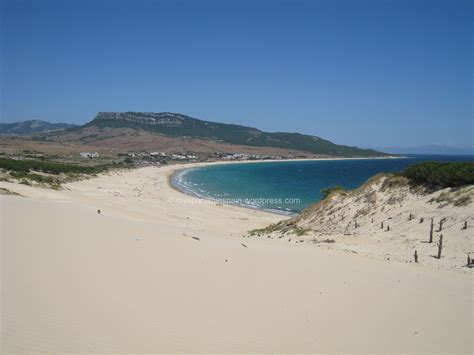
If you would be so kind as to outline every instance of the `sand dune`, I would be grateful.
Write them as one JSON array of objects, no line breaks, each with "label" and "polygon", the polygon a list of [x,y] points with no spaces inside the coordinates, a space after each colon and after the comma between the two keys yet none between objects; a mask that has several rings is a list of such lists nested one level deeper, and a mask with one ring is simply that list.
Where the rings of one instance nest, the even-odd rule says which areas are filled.
[{"label": "sand dune", "polygon": [[0,186],[24,195],[1,197],[2,279],[2,353],[52,353],[225,352],[275,352],[286,353],[307,352],[403,352],[472,353],[472,275],[463,273],[419,267],[415,265],[385,261],[347,253],[269,239],[241,238],[246,231],[279,221],[285,217],[253,210],[207,203],[188,205],[182,203],[187,197],[169,187],[167,180],[174,167],[162,167],[107,174],[90,180],[68,184],[62,192],[0,182]]},{"label": "sand dune", "polygon": [[[260,236],[281,239],[283,242],[290,238],[306,243],[318,243],[319,247],[338,249],[380,259],[408,263],[414,262],[414,252],[417,251],[419,265],[436,269],[447,269],[471,274],[473,269],[466,267],[467,255],[474,253],[473,237],[474,227],[474,204],[471,200],[474,196],[474,186],[467,186],[460,189],[452,189],[448,188],[436,191],[413,188],[404,179],[400,186],[387,187],[389,180],[398,178],[379,175],[354,191],[334,193],[319,204],[315,204],[298,215],[261,231]],[[443,235],[442,257],[438,260],[438,240]],[[294,234],[287,233],[296,229],[305,232],[296,239]],[[431,220],[433,220],[432,238],[430,243]],[[327,239],[334,243],[324,243]]]}]

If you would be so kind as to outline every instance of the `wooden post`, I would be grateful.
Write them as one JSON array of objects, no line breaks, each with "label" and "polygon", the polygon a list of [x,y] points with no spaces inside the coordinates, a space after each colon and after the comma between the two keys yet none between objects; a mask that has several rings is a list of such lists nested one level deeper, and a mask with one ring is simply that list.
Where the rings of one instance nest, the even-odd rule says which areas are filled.
[{"label": "wooden post", "polygon": [[443,235],[441,234],[439,239],[438,246],[438,253],[437,258],[440,259],[441,257],[443,245]]},{"label": "wooden post", "polygon": [[358,228],[357,220],[355,220],[355,228]]},{"label": "wooden post", "polygon": [[444,220],[445,222],[445,218],[441,218],[439,222],[439,227],[437,232],[438,232],[442,231]]},{"label": "wooden post", "polygon": [[433,241],[433,235],[434,223],[433,218],[431,219],[430,232],[429,243],[432,243]]},{"label": "wooden post", "polygon": [[464,221],[464,223],[462,229],[465,230],[467,229],[467,221]]},{"label": "wooden post", "polygon": [[474,258],[472,256],[473,254],[472,253],[468,253],[467,258],[467,266],[470,268],[474,267]]},{"label": "wooden post", "polygon": [[415,264],[416,263],[418,263],[418,257],[417,250],[415,250],[414,255]]},{"label": "wooden post", "polygon": [[390,226],[388,224],[387,227],[386,231],[390,231]]},{"label": "wooden post", "polygon": [[408,221],[412,221],[410,220],[414,219],[414,217],[412,213],[410,213],[409,216]]},{"label": "wooden post", "polygon": [[473,253],[468,253],[467,256],[467,267],[471,268],[474,267],[474,259],[472,256],[471,258],[472,254]]},{"label": "wooden post", "polygon": [[424,218],[422,216],[419,221],[419,223],[423,223],[424,222]]},{"label": "wooden post", "polygon": [[383,229],[384,228],[384,224],[385,223],[381,222],[381,226],[380,229]]}]

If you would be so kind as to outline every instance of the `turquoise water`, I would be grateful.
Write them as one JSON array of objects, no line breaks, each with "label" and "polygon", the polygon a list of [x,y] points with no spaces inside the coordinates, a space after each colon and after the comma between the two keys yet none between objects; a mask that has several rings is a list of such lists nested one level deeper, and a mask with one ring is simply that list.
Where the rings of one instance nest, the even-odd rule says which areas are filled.
[{"label": "turquoise water", "polygon": [[413,163],[427,160],[450,161],[474,161],[474,156],[424,156],[420,155],[397,159],[374,159],[277,162],[231,164],[218,165],[186,170],[176,173],[172,180],[174,186],[190,194],[210,199],[214,199],[218,202],[235,204],[254,208],[270,210],[281,213],[296,213],[311,204],[321,199],[321,189],[337,185],[350,189],[356,188],[366,181],[369,177],[381,172],[393,172],[398,171]]}]

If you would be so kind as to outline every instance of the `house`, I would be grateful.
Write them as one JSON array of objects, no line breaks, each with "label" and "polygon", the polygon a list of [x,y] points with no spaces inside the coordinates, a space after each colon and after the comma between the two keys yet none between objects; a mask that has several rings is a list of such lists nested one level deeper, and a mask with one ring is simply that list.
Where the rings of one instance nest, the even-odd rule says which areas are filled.
[{"label": "house", "polygon": [[86,152],[81,152],[80,155],[83,158],[90,158],[90,159],[94,158],[98,158],[99,156],[100,155],[96,152],[92,153]]},{"label": "house", "polygon": [[176,160],[186,160],[186,156],[178,154],[172,154],[171,157],[171,159]]}]

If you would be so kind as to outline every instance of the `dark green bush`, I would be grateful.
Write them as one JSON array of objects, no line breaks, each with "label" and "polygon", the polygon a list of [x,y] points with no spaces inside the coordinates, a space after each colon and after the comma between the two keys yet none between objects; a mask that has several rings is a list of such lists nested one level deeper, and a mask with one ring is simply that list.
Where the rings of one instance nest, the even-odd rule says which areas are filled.
[{"label": "dark green bush", "polygon": [[25,178],[28,174],[27,172],[21,171],[11,171],[10,170],[9,175],[17,179]]},{"label": "dark green bush", "polygon": [[439,187],[443,188],[450,187],[457,187],[474,184],[474,163],[468,162],[439,162],[429,161],[411,165],[400,173],[401,175],[409,179],[414,185],[424,185],[430,187]]}]

